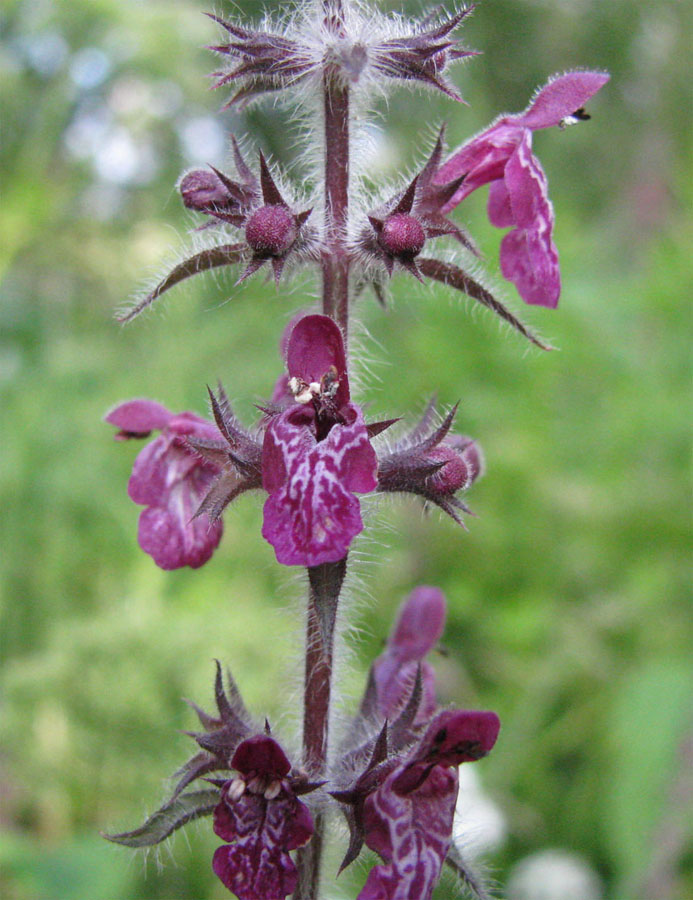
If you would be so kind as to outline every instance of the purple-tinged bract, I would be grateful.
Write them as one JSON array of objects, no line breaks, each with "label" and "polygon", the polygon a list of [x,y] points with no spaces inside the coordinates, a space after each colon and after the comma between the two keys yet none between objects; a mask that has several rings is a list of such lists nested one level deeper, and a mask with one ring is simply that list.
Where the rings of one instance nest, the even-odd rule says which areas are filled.
[{"label": "purple-tinged bract", "polygon": [[443,212],[450,212],[468,195],[484,184],[491,183],[488,208],[489,219],[495,226],[513,228],[502,240],[500,259],[503,276],[515,284],[525,302],[550,307],[557,306],[561,287],[557,252],[552,236],[554,221],[553,207],[548,197],[546,177],[539,162],[532,152],[532,132],[537,129],[564,124],[582,112],[582,107],[609,79],[606,73],[577,71],[556,77],[538,92],[526,110],[522,114],[502,116],[487,129],[456,150],[438,170],[433,182],[443,185],[463,176],[464,180],[442,207]]},{"label": "purple-tinged bract", "polygon": [[212,522],[204,515],[194,518],[200,503],[220,470],[211,462],[200,457],[188,443],[188,439],[220,441],[221,435],[213,424],[189,412],[174,415],[160,405],[148,400],[134,400],[118,406],[106,416],[106,421],[119,427],[118,439],[145,437],[153,430],[160,430],[161,434],[145,447],[136,458],[128,486],[128,493],[133,501],[146,507],[140,515],[138,537],[141,548],[150,555],[159,567],[169,570],[187,566],[197,568],[205,563],[219,544],[223,529],[221,521]]},{"label": "purple-tinged bract", "polygon": [[474,7],[462,7],[458,12],[431,27],[431,16],[427,17],[426,24],[419,22],[411,34],[384,40],[371,46],[370,50],[375,71],[387,77],[417,82],[422,85],[438,89],[454,100],[462,100],[454,84],[445,77],[444,73],[449,64],[476,54],[459,46],[459,42],[451,34]]},{"label": "purple-tinged bract", "polygon": [[354,494],[368,492],[376,487],[377,458],[371,445],[361,411],[350,399],[343,343],[338,326],[329,318],[317,315],[304,317],[292,330],[287,351],[289,378],[288,386],[296,402],[269,419],[263,446],[263,485],[270,495],[264,506],[263,536],[274,546],[278,561],[284,564],[312,566],[343,559],[353,539],[363,528],[359,503]]}]

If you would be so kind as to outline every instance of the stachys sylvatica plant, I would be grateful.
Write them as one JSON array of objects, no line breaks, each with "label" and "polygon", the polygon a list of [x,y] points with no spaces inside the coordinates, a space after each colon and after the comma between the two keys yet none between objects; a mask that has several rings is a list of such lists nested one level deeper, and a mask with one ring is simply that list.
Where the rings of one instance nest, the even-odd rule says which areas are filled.
[{"label": "stachys sylvatica plant", "polygon": [[232,91],[229,103],[242,104],[283,93],[309,127],[302,130],[313,179],[294,191],[260,152],[250,161],[230,135],[234,172],[203,168],[185,173],[178,184],[183,204],[199,216],[206,247],[183,261],[121,317],[129,322],[182,280],[210,269],[226,269],[236,285],[268,265],[278,286],[298,269],[312,268],[322,280],[322,314],[295,315],[282,336],[275,388],[255,426],[247,428],[236,418],[222,385],[209,392],[211,419],[142,398],[122,403],[106,416],[120,439],[149,440],[136,458],[127,490],[140,506],[139,545],[162,569],[205,565],[221,541],[226,508],[241,492],[256,491],[264,498],[262,536],[273,546],[278,563],[307,569],[302,751],[291,758],[281,735],[246,709],[234,680],[217,665],[214,712],[195,707],[202,729],[191,733],[197,752],[180,768],[173,797],[138,829],[108,838],[131,847],[153,846],[190,821],[209,815],[220,844],[209,864],[238,900],[315,900],[320,896],[321,858],[327,830],[340,814],[350,828],[341,868],[356,860],[365,844],[379,856],[358,896],[360,900],[428,900],[446,863],[473,895],[486,897],[486,889],[451,843],[459,765],[480,759],[492,750],[501,725],[493,712],[443,708],[437,702],[433,671],[426,658],[444,630],[445,599],[434,587],[417,587],[404,604],[383,654],[373,663],[360,706],[341,733],[329,733],[337,608],[349,565],[350,544],[363,529],[360,496],[375,492],[407,492],[439,507],[460,525],[467,508],[462,497],[484,470],[477,441],[454,431],[456,407],[439,415],[432,402],[416,424],[399,426],[399,438],[381,436],[407,413],[393,408],[391,419],[370,422],[350,387],[348,346],[350,316],[369,290],[384,303],[388,278],[395,274],[439,282],[480,302],[537,347],[551,349],[469,272],[478,267],[476,244],[451,215],[470,193],[489,184],[488,215],[493,226],[508,229],[500,246],[500,270],[527,303],[556,307],[561,287],[546,175],[531,149],[534,130],[586,120],[585,104],[609,79],[602,72],[574,71],[550,78],[523,112],[505,115],[450,153],[441,129],[419,171],[376,200],[368,200],[352,149],[353,115],[368,116],[370,100],[400,81],[444,92],[452,101],[462,100],[447,71],[452,64],[473,55],[454,35],[472,7],[446,13],[439,8],[417,23],[342,0],[309,0],[256,26],[210,15],[223,34],[215,86]]}]

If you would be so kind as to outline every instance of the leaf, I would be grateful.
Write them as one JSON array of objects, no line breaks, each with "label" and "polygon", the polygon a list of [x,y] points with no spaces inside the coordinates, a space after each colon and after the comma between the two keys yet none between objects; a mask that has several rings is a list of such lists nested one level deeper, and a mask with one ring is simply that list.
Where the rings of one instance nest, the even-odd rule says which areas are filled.
[{"label": "leaf", "polygon": [[219,803],[220,795],[218,790],[203,790],[183,794],[170,801],[147,819],[143,825],[133,831],[116,834],[102,834],[108,841],[135,848],[152,846],[161,842],[179,828],[193,820],[211,814]]}]

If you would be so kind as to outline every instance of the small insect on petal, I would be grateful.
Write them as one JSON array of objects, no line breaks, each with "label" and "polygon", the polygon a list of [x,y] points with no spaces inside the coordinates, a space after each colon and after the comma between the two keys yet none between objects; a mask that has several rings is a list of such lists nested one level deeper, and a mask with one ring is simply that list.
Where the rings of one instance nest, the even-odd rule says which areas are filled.
[{"label": "small insect on petal", "polygon": [[591,115],[587,113],[583,107],[581,107],[572,114],[561,119],[559,123],[559,128],[562,130],[569,126],[575,125],[582,121],[587,121],[591,119]]}]

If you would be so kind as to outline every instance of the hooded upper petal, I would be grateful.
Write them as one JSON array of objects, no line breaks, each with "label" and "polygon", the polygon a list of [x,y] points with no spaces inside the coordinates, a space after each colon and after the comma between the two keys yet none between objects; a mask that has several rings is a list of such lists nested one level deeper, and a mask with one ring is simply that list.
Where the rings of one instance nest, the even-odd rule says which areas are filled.
[{"label": "hooded upper petal", "polygon": [[604,73],[586,71],[569,73],[552,78],[536,95],[525,111],[519,114],[501,116],[488,128],[468,141],[452,154],[440,168],[433,179],[434,184],[444,184],[464,175],[465,179],[456,192],[441,209],[443,213],[449,212],[474,190],[483,185],[502,177],[505,164],[513,153],[525,130],[533,130],[557,125],[581,107],[608,81],[610,76]]},{"label": "hooded upper petal", "polygon": [[120,429],[116,437],[120,439],[147,435],[151,431],[164,429],[174,415],[160,404],[154,401],[146,399],[135,399],[119,405],[110,411],[105,417],[105,421]]},{"label": "hooded upper petal", "polygon": [[302,318],[292,329],[287,345],[287,364],[289,376],[297,378],[306,383],[320,383],[323,377],[334,367],[339,382],[339,389],[334,401],[340,406],[350,401],[346,360],[342,334],[337,324],[331,319],[323,315],[309,315]]},{"label": "hooded upper petal", "polygon": [[409,697],[418,666],[421,664],[423,697],[418,717],[427,720],[436,709],[435,686],[435,677],[432,667],[423,659],[434,648],[443,632],[446,614],[445,600],[441,591],[433,587],[421,586],[414,590],[402,606],[396,625],[388,640],[385,652],[373,663],[373,675],[376,684],[379,710],[382,717],[390,719]]},{"label": "hooded upper petal", "polygon": [[579,109],[611,79],[608,73],[592,71],[573,71],[552,78],[536,94],[525,111],[514,118],[516,122],[526,128],[534,130],[558,125],[562,119],[569,116]]}]

